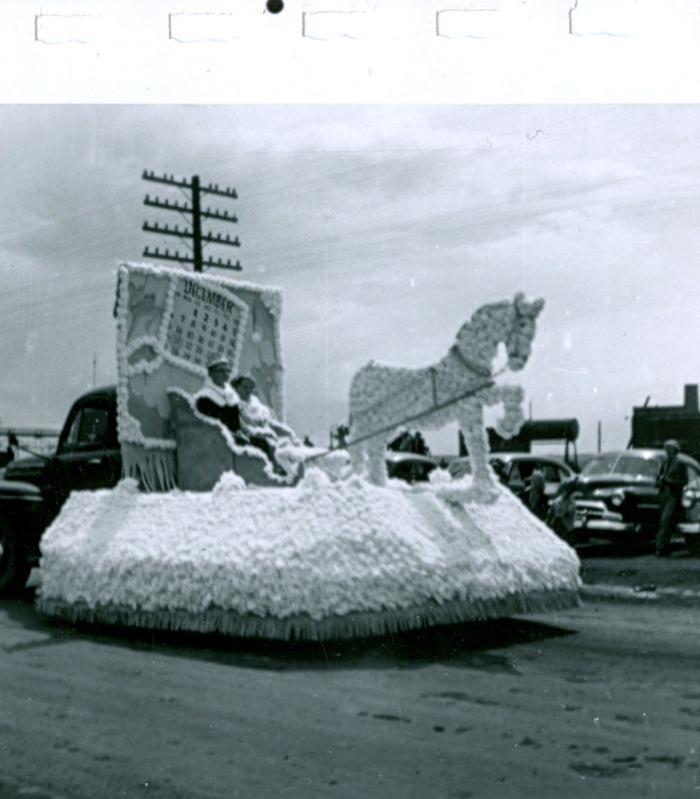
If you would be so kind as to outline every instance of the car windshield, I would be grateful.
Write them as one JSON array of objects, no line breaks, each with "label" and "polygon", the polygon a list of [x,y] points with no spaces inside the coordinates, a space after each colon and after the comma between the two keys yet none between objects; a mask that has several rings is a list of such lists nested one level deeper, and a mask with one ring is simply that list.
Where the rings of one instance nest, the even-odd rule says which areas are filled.
[{"label": "car windshield", "polygon": [[655,478],[659,469],[660,456],[644,457],[637,455],[621,453],[621,454],[601,455],[591,460],[582,470],[582,476],[623,475],[630,476],[637,479]]},{"label": "car windshield", "polygon": [[[470,460],[467,458],[460,458],[453,461],[449,466],[449,470],[453,477],[459,477],[472,474],[472,468]],[[490,460],[491,465],[498,474],[507,467],[503,460],[497,457],[491,457]]]}]

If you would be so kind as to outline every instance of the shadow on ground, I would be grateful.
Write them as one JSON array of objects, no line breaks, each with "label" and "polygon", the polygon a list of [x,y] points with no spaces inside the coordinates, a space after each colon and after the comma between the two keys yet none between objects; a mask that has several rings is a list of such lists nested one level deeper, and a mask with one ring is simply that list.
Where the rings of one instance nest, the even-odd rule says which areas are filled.
[{"label": "shadow on ground", "polygon": [[269,670],[386,669],[409,669],[440,663],[451,667],[518,674],[508,654],[492,650],[504,650],[515,645],[574,634],[572,630],[519,618],[466,623],[348,641],[277,641],[237,638],[181,632],[168,632],[102,625],[70,624],[48,620],[38,614],[33,605],[33,597],[28,595],[18,599],[0,601],[0,615],[5,614],[12,624],[42,634],[41,639],[0,647],[4,655],[79,640],[87,640],[96,644],[129,648],[138,651],[154,651],[169,656],[209,661],[231,666]]}]

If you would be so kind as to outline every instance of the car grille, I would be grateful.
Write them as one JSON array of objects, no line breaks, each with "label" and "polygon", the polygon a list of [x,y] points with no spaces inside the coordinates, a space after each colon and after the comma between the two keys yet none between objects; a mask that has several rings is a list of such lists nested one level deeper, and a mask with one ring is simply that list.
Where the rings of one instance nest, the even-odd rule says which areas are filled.
[{"label": "car grille", "polygon": [[685,513],[685,521],[692,523],[700,523],[700,502],[696,502],[688,509],[684,509]]},{"label": "car grille", "polygon": [[611,512],[603,501],[597,500],[576,500],[576,521],[605,519],[611,521],[622,521],[622,514]]}]

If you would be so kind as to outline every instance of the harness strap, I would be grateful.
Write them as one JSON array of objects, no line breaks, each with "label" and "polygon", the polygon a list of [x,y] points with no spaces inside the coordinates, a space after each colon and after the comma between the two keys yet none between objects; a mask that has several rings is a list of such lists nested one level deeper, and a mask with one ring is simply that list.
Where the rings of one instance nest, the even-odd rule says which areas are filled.
[{"label": "harness strap", "polygon": [[431,380],[431,386],[433,403],[436,407],[438,403],[436,380],[436,368],[432,365],[429,369]]},{"label": "harness strap", "polygon": [[480,376],[487,378],[492,378],[491,368],[475,362],[465,356],[464,355],[455,343],[450,349],[450,353],[454,355],[465,367]]}]

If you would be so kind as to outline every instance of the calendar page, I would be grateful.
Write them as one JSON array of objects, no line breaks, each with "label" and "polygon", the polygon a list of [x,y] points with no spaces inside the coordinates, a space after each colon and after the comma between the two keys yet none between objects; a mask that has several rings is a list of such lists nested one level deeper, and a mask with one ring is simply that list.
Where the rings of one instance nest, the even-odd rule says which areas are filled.
[{"label": "calendar page", "polygon": [[242,302],[228,292],[199,284],[189,278],[178,278],[174,290],[172,308],[165,344],[166,351],[177,358],[183,358],[199,366],[206,366],[216,355],[223,355],[233,364],[236,357],[246,307]]}]

